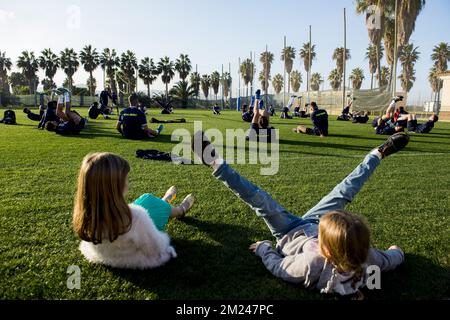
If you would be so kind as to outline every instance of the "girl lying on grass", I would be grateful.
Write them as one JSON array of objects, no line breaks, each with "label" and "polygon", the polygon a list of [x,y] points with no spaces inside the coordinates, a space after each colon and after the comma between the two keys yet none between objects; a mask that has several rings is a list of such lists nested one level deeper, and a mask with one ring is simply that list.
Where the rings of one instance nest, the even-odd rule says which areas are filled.
[{"label": "girl lying on grass", "polygon": [[343,295],[351,295],[359,293],[359,289],[366,285],[367,267],[372,265],[380,267],[380,271],[392,270],[404,261],[404,254],[398,246],[391,246],[386,252],[370,247],[370,231],[363,217],[344,211],[345,206],[350,203],[380,163],[383,158],[404,148],[409,140],[409,136],[402,133],[394,134],[383,144],[369,153],[361,164],[314,207],[301,217],[294,215],[278,203],[267,193],[247,180],[229,166],[216,152],[203,132],[199,131],[194,136],[192,143],[193,151],[203,162],[214,170],[213,175],[238,197],[246,203],[262,218],[277,241],[276,248],[272,247],[272,241],[259,241],[251,245],[249,249],[262,259],[263,264],[273,275],[286,281],[317,289],[324,293],[335,293]]},{"label": "girl lying on grass", "polygon": [[170,238],[164,230],[169,218],[182,218],[194,203],[194,198],[191,193],[183,200],[180,206],[172,207],[169,203],[176,198],[176,187],[171,187],[162,199],[156,197],[148,193],[143,195],[131,204],[126,203],[124,197],[128,190],[128,175],[130,167],[127,161],[116,155],[109,153],[94,153],[86,156],[83,161],[79,172],[77,193],[74,206],[73,221],[74,230],[82,240],[79,248],[83,255],[91,262],[121,268],[143,269],[157,267],[165,263],[177,254],[170,244]]}]

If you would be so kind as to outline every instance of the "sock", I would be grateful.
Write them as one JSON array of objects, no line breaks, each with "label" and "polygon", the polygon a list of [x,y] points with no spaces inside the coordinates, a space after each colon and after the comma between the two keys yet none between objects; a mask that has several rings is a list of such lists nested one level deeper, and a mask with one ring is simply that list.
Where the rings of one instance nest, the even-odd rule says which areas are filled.
[{"label": "sock", "polygon": [[370,154],[375,155],[381,160],[382,160],[382,155],[377,148],[375,149],[373,149],[370,153]]},{"label": "sock", "polygon": [[224,162],[222,158],[218,158],[214,160],[214,161],[211,165],[211,166],[214,170],[215,172]]}]

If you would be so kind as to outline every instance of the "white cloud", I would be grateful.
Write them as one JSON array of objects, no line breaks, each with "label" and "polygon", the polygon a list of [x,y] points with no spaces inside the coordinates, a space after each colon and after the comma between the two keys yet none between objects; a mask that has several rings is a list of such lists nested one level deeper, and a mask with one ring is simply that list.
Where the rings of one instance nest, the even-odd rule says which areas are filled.
[{"label": "white cloud", "polygon": [[10,11],[0,10],[0,24],[6,24],[7,22],[15,19],[15,13],[12,11]]}]

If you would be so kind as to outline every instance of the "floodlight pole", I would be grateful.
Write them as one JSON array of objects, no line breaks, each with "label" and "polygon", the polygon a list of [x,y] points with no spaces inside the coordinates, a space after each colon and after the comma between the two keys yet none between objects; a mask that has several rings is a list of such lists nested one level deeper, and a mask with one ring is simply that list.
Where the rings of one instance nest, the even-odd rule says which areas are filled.
[{"label": "floodlight pole", "polygon": [[[232,101],[232,80],[231,83],[229,86],[229,108],[231,111]],[[229,61],[229,76],[231,79],[231,64]],[[228,79],[227,80],[228,82]],[[228,86],[228,83],[227,84]]]},{"label": "floodlight pole", "polygon": [[224,109],[224,91],[223,84],[224,78],[223,76],[224,74],[223,69],[224,71],[223,65],[222,63],[221,79],[222,85],[222,109]]},{"label": "floodlight pole", "polygon": [[394,27],[394,65],[392,79],[392,96],[396,96],[396,90],[397,64],[398,56],[397,58],[398,53],[397,44],[398,31],[397,22],[398,2],[398,0],[395,0],[395,8]]},{"label": "floodlight pole", "polygon": [[240,72],[241,64],[241,60],[239,56],[238,61],[238,98],[242,97],[241,96],[241,78],[240,80],[241,76]]},{"label": "floodlight pole", "polygon": [[286,97],[285,99],[286,91],[286,65],[285,61],[286,57],[284,55],[286,51],[286,36],[284,36],[284,46],[283,55],[284,67],[283,84],[283,107],[287,106],[286,105]]},{"label": "floodlight pole", "polygon": [[344,21],[344,39],[343,66],[343,110],[346,106],[346,80],[346,52],[347,48],[346,39],[346,8],[344,8],[344,17],[343,15]]},{"label": "floodlight pole", "polygon": [[269,76],[268,63],[267,58],[268,60],[268,47],[266,43],[265,58],[263,68],[265,74],[265,78],[264,78],[266,90],[265,91],[265,105],[268,106],[268,96],[269,80]]},{"label": "floodlight pole", "polygon": [[311,72],[311,68],[312,64],[311,57],[312,39],[311,32],[311,24],[309,27],[309,46],[308,53],[309,65],[309,69],[307,75],[307,89],[308,103],[310,103],[310,88]]}]

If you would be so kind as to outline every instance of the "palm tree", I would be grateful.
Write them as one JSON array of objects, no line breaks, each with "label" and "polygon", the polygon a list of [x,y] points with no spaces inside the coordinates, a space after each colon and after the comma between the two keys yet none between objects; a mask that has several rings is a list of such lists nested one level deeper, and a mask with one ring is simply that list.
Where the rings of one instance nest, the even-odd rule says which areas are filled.
[{"label": "palm tree", "polygon": [[53,79],[57,71],[60,66],[60,60],[58,56],[50,49],[44,49],[38,59],[39,67],[45,71],[45,75],[47,78],[42,81],[43,86],[46,91],[51,89],[56,88],[56,84],[54,83]]},{"label": "palm tree", "polygon": [[222,84],[224,98],[227,103],[228,99],[228,98],[232,84],[232,80],[231,76],[229,72],[226,72],[222,75],[221,80],[221,86]]},{"label": "palm tree", "polygon": [[378,73],[376,76],[379,81],[380,85],[383,86],[387,86],[390,80],[390,70],[388,67],[384,66],[380,69],[381,74],[381,78],[379,78]]},{"label": "palm tree", "polygon": [[412,87],[415,79],[414,74],[415,74],[414,67],[415,63],[418,61],[420,52],[417,51],[418,47],[414,47],[412,43],[404,46],[401,52],[400,51],[399,59],[401,63],[402,67],[402,75],[399,77],[402,81],[402,89],[408,88],[407,93]]},{"label": "palm tree", "polygon": [[184,80],[178,81],[170,91],[170,93],[175,99],[179,100],[182,106],[182,107],[186,107],[188,103],[189,98],[193,96],[195,92],[194,93],[194,88],[190,85],[189,85],[187,81]]},{"label": "palm tree", "polygon": [[10,94],[9,83],[8,76],[7,72],[11,70],[12,64],[12,63],[11,59],[6,57],[6,53],[0,51],[0,92],[1,92],[5,95],[9,96]]},{"label": "palm tree", "polygon": [[405,1],[399,1],[398,16],[397,18],[398,22],[398,52],[402,52],[404,50],[401,48],[409,43],[410,38],[415,28],[415,24],[418,16],[423,9],[425,5],[426,0],[411,0]]},{"label": "palm tree", "polygon": [[160,59],[158,63],[158,70],[161,75],[162,82],[166,85],[166,99],[168,99],[168,85],[174,76],[175,74],[175,66],[168,56],[164,56],[166,57]]},{"label": "palm tree", "polygon": [[[377,71],[377,57],[378,59],[376,47],[370,44],[367,48],[365,58],[370,61],[369,62],[369,68],[371,75],[371,91],[373,88],[373,83],[374,75]],[[380,46],[378,54],[379,53],[380,55],[380,60],[383,56],[383,46]]]},{"label": "palm tree", "polygon": [[293,64],[295,57],[296,51],[294,47],[288,46],[284,48],[283,47],[281,58],[282,61],[284,61],[284,66],[286,71],[288,75],[288,96],[290,93],[290,77],[293,66]]},{"label": "palm tree", "polygon": [[19,57],[17,63],[17,67],[22,69],[22,72],[28,81],[29,83],[29,93],[32,94],[36,89],[37,84],[35,83],[36,77],[36,73],[38,70],[38,62],[35,57],[34,52],[23,51]]},{"label": "palm tree", "polygon": [[[415,28],[415,24],[418,16],[425,6],[425,0],[407,0],[409,1],[398,0],[397,21],[397,52],[399,53],[398,58],[403,48],[403,47],[409,43],[409,40]],[[380,2],[384,3],[384,7],[385,17],[383,19],[385,26],[383,31],[386,50],[386,54],[388,62],[391,67],[391,75],[393,71],[393,67],[395,63],[394,58],[394,48],[395,38],[394,34],[395,26],[395,21],[393,16],[395,5],[395,1],[391,0],[383,0]]]},{"label": "palm tree", "polygon": [[[393,17],[385,17],[385,29],[383,37],[385,50],[386,50],[386,60],[388,64],[390,67],[390,74],[393,74],[394,64],[394,51],[395,41],[394,37],[395,25],[395,21]],[[390,88],[391,79],[389,79],[389,86]],[[380,60],[382,56],[380,54]]]},{"label": "palm tree", "polygon": [[100,62],[100,58],[98,53],[97,50],[90,45],[86,45],[80,53],[80,61],[83,66],[84,66],[84,70],[89,73],[89,81],[90,85],[89,87],[91,97],[95,95],[96,80],[93,77],[93,72],[99,66]]},{"label": "palm tree", "polygon": [[398,77],[401,81],[401,85],[404,92],[409,92],[413,86],[414,82],[416,79],[415,74],[415,70],[412,70],[412,72],[408,74],[406,74],[402,72],[400,76]]},{"label": "palm tree", "polygon": [[200,74],[197,72],[193,72],[190,76],[190,83],[193,88],[194,92],[194,96],[198,97],[199,96],[201,79]]},{"label": "palm tree", "polygon": [[[344,48],[342,47],[340,47],[335,49],[333,55],[332,54],[332,59],[336,61],[336,67],[337,72],[341,75],[341,78],[343,76],[344,60]],[[346,49],[346,51],[345,60],[349,60],[351,58],[350,53],[350,49]]]},{"label": "palm tree", "polygon": [[180,57],[176,60],[175,65],[175,69],[179,74],[181,80],[185,81],[190,72],[192,68],[191,62],[188,55],[186,54],[180,54]]},{"label": "palm tree", "polygon": [[336,68],[332,70],[328,77],[328,79],[333,90],[335,90],[335,91],[340,89],[342,81],[342,76]]},{"label": "palm tree", "polygon": [[253,80],[255,69],[254,63],[253,63],[251,59],[247,58],[241,63],[240,68],[240,73],[243,79],[244,83],[247,87],[246,97],[247,96],[248,98],[248,93],[249,85]]},{"label": "palm tree", "polygon": [[437,96],[442,88],[443,82],[438,76],[440,72],[435,65],[430,70],[429,74],[428,79],[432,88],[432,90],[435,94],[435,101],[437,100]]},{"label": "palm tree", "polygon": [[41,82],[41,83],[43,86],[44,91],[49,91],[56,88],[56,84],[48,78],[44,78]]},{"label": "palm tree", "polygon": [[436,69],[438,72],[442,72],[446,71],[448,67],[447,66],[448,61],[450,61],[450,45],[447,43],[441,42],[433,48],[433,54],[432,52],[431,58],[434,62]]},{"label": "palm tree", "polygon": [[[109,48],[105,48],[102,53],[99,60],[104,73],[108,76],[109,80],[109,84],[113,92],[117,92],[116,81],[116,76],[117,68],[120,64],[120,60],[116,53],[115,49],[110,50]],[[104,82],[106,83],[105,79],[105,75],[104,78]]]},{"label": "palm tree", "polygon": [[208,99],[209,91],[211,83],[211,80],[209,75],[206,74],[202,76],[201,81],[201,85],[202,91],[206,99]]},{"label": "palm tree", "polygon": [[72,49],[67,48],[63,51],[61,51],[61,61],[61,67],[67,75],[69,90],[72,91],[73,87],[73,77],[74,73],[78,70],[79,64],[77,53]]},{"label": "palm tree", "polygon": [[147,87],[147,91],[148,97],[151,97],[151,92],[150,87],[153,82],[157,79],[158,73],[158,69],[151,58],[147,57],[143,59],[142,58],[141,62],[138,67],[139,76]]},{"label": "palm tree", "polygon": [[137,59],[135,54],[132,51],[128,50],[126,52],[121,55],[120,64],[120,66],[121,70],[126,77],[128,83],[127,84],[127,93],[129,94],[135,91],[136,77],[136,70],[138,67]]},{"label": "palm tree", "polygon": [[317,91],[320,89],[320,85],[324,82],[320,73],[313,73],[311,76],[311,88],[313,91]]},{"label": "palm tree", "polygon": [[[385,32],[385,13],[391,10],[391,6],[388,6],[388,0],[355,0],[357,14],[366,14],[366,22],[368,22],[372,17],[373,13],[371,10],[372,6],[376,6],[381,14],[378,18],[379,18],[379,25],[374,27],[371,23],[366,23],[368,32],[368,34],[371,44],[376,48],[377,64],[377,74],[380,75],[381,69],[381,63],[380,65],[381,56],[380,52],[382,38]],[[378,85],[381,87],[381,84]]]},{"label": "palm tree", "polygon": [[279,94],[283,88],[284,80],[282,75],[280,74],[276,74],[273,79],[272,81],[272,85],[276,94]]},{"label": "palm tree", "polygon": [[304,66],[305,70],[307,73],[307,89],[308,91],[310,86],[309,84],[309,80],[310,66],[312,65],[312,61],[316,58],[315,45],[311,45],[311,48],[309,42],[302,45],[304,46],[299,50],[299,54],[300,58],[304,61]]},{"label": "palm tree", "polygon": [[360,90],[362,83],[362,82],[365,78],[363,70],[360,68],[356,68],[352,70],[352,71],[349,78],[352,82],[353,91],[354,90]]},{"label": "palm tree", "polygon": [[269,85],[271,66],[273,62],[274,58],[274,54],[268,51],[266,51],[261,53],[260,57],[260,61],[263,65],[263,69],[261,72],[258,81],[263,81],[261,78],[261,73],[263,74],[264,83],[262,82],[261,82],[262,86],[261,86],[266,95],[269,88]]},{"label": "palm tree", "polygon": [[302,81],[302,76],[300,72],[296,70],[294,70],[293,72],[292,70],[290,81],[294,92],[298,92],[300,88]]},{"label": "palm tree", "polygon": [[[126,80],[126,76],[123,72],[122,70],[119,70],[115,71],[115,76],[117,80],[117,84],[119,91],[120,94],[126,93],[128,89],[128,84]],[[110,83],[111,87],[113,86]]]},{"label": "palm tree", "polygon": [[87,80],[86,84],[87,86],[90,90],[90,91],[91,97],[92,95],[91,91],[92,92],[96,93],[95,92],[97,86],[97,82],[95,78],[93,77],[89,77]]},{"label": "palm tree", "polygon": [[258,81],[259,80],[261,85],[261,89],[266,93],[267,93],[269,84],[270,76],[267,78],[264,70],[260,70],[262,71],[259,73]]},{"label": "palm tree", "polygon": [[217,95],[219,90],[220,82],[220,76],[219,72],[215,71],[211,74],[210,79],[211,86],[215,95],[215,100],[217,100]]}]

